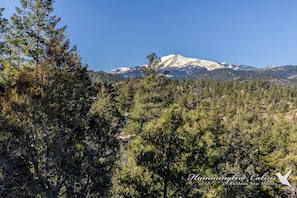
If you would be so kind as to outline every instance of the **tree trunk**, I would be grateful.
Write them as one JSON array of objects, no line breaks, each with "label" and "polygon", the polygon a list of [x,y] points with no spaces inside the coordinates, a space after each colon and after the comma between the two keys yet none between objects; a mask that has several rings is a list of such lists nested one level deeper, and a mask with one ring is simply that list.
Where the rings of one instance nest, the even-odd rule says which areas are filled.
[{"label": "tree trunk", "polygon": [[167,198],[167,194],[168,182],[168,177],[166,174],[164,181],[163,195],[163,198]]}]

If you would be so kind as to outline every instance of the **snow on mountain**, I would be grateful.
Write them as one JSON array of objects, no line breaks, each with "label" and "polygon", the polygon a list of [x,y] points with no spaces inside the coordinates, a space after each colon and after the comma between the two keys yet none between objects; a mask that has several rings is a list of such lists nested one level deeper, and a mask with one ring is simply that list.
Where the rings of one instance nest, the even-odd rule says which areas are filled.
[{"label": "snow on mountain", "polygon": [[132,68],[126,67],[119,67],[121,68],[117,68],[110,71],[110,73],[123,74],[132,70]]},{"label": "snow on mountain", "polygon": [[[194,74],[198,72],[205,71],[209,71],[213,70],[218,69],[228,68],[236,70],[245,70],[254,69],[254,67],[252,67],[241,65],[237,65],[224,62],[222,63],[217,62],[213,61],[200,59],[196,58],[191,58],[185,57],[181,55],[176,54],[172,54],[170,55],[164,56],[160,58],[162,66],[161,70],[165,71],[165,70],[169,71],[169,73],[168,77],[184,78]],[[127,68],[129,67],[123,67],[115,69],[109,72],[109,73],[116,74],[123,76],[123,77],[140,76],[142,75],[140,69],[142,65],[141,66],[133,67]]]},{"label": "snow on mountain", "polygon": [[125,78],[130,77],[138,77],[142,75],[141,69],[140,71],[141,66],[137,66],[135,67],[122,67],[114,69],[107,73],[114,74],[115,74]]},{"label": "snow on mountain", "polygon": [[186,67],[190,65],[193,66],[206,68],[207,70],[211,70],[216,69],[223,68],[225,67],[216,62],[212,61],[205,60],[194,58],[190,58],[179,55],[177,55],[173,54],[175,55],[170,55],[162,57],[161,58],[161,63],[164,65],[163,68],[170,67],[175,67],[179,68]]}]

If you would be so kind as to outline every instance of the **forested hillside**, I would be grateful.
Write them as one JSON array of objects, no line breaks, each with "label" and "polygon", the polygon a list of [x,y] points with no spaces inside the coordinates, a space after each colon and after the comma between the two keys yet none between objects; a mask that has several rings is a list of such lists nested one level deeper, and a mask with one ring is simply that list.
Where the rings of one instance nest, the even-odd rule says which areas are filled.
[{"label": "forested hillside", "polygon": [[120,77],[116,75],[110,74],[103,71],[94,71],[90,70],[86,73],[88,73],[88,77],[89,76],[92,83],[93,84],[103,83],[107,83],[111,84],[122,81],[123,79]]},{"label": "forested hillside", "polygon": [[[148,55],[148,66],[142,68],[143,77],[120,79],[116,77],[90,71],[83,65],[76,49],[65,35],[66,27],[59,25],[60,19],[52,15],[54,1],[36,0],[23,0],[21,6],[9,21],[0,17],[1,29],[0,111],[0,197],[129,197],[133,198],[158,197],[289,197],[294,195],[297,183],[296,167],[297,163],[297,90],[258,79],[247,81],[223,81],[186,79],[178,80],[167,78],[160,71],[160,61],[154,53]],[[217,180],[197,180],[189,179],[192,173],[202,177],[230,177],[236,175],[247,178],[243,184],[236,185]],[[289,170],[293,170],[288,179],[292,187],[282,184],[275,175],[279,172],[284,176]],[[253,183],[249,183],[248,178],[254,178]]]},{"label": "forested hillside", "polygon": [[[117,192],[124,197],[184,197],[277,197],[284,193],[285,187],[281,185],[266,186],[256,185],[223,185],[219,182],[212,182],[202,183],[186,180],[188,174],[195,173],[209,176],[234,174],[239,173],[249,176],[256,174],[262,176],[266,173],[273,175],[278,172],[284,172],[290,169],[296,170],[296,126],[297,90],[279,86],[261,80],[248,82],[226,81],[228,82],[186,80],[179,82],[152,73],[142,78],[128,79],[120,84],[117,99],[122,115],[128,114],[126,124],[121,133],[132,136],[130,142],[126,143],[126,152],[115,178]],[[297,178],[295,174],[290,176],[291,185],[295,187]]]},{"label": "forested hillside", "polygon": [[188,78],[199,80],[207,80],[226,81],[230,80],[243,81],[248,81],[261,80],[266,81],[279,85],[290,87],[295,87],[296,89],[296,76],[297,66],[280,66],[282,67],[263,68],[255,70],[244,70],[222,69],[218,69],[210,71],[204,71],[196,73]]}]

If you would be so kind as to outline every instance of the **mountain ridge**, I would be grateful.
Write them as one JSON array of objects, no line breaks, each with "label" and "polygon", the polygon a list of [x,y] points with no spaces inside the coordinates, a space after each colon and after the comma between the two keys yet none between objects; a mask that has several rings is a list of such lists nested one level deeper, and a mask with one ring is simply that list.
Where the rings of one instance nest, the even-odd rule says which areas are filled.
[{"label": "mountain ridge", "polygon": [[[228,68],[236,70],[247,70],[256,69],[255,67],[243,65],[227,63],[228,62],[222,62],[222,63],[214,61],[202,59],[186,57],[178,54],[171,54],[166,56],[160,57],[162,67],[160,71],[165,70],[169,71],[169,75],[167,77],[179,78],[183,78],[188,77],[198,72],[205,71],[209,71],[217,69],[221,69]],[[112,70],[108,73],[120,75],[122,77],[141,76],[140,68],[147,65],[140,65],[133,67],[120,67]]]},{"label": "mountain ridge", "polygon": [[[269,66],[261,68],[256,67],[237,64],[233,64],[224,62],[221,63],[219,62],[201,59],[185,57],[177,54],[172,54],[166,56],[160,57],[162,66],[160,71],[169,71],[166,77],[181,79],[187,78],[197,80],[214,80],[218,81],[235,80],[240,81],[263,80],[277,84],[293,87],[297,87],[297,66],[295,65],[273,66]],[[112,74],[117,75],[123,78],[132,77],[138,77],[142,76],[141,67],[145,66],[147,65],[141,65],[134,67],[124,67],[115,69],[110,72]]]}]

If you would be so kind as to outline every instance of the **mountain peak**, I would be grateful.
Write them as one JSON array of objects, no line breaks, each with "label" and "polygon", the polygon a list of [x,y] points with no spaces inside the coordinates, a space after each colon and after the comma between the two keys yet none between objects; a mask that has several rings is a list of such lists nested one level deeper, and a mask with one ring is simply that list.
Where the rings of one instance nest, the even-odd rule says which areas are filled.
[{"label": "mountain peak", "polygon": [[117,68],[110,71],[110,73],[115,73],[119,74],[131,71],[132,69],[128,67],[119,67],[121,68]]},{"label": "mountain peak", "polygon": [[205,68],[205,69],[210,70],[222,68],[224,68],[224,66],[217,62],[206,60],[195,58],[190,58],[177,54],[172,54],[170,55],[169,55],[161,57],[161,62],[164,66],[162,67],[175,67],[180,68],[189,66],[193,66]]},{"label": "mountain peak", "polygon": [[[162,66],[161,70],[165,70],[169,71],[170,77],[182,78],[190,76],[198,72],[205,71],[209,71],[218,69],[229,68],[235,70],[240,70],[253,69],[253,67],[251,67],[240,65],[230,64],[225,62],[221,63],[214,61],[207,60],[195,58],[191,58],[183,56],[179,54],[171,54],[166,56],[160,57]],[[141,76],[140,66],[135,67],[126,68],[119,68],[113,70],[109,73],[118,74],[125,77],[134,76]],[[141,65],[144,66],[146,65]]]}]

